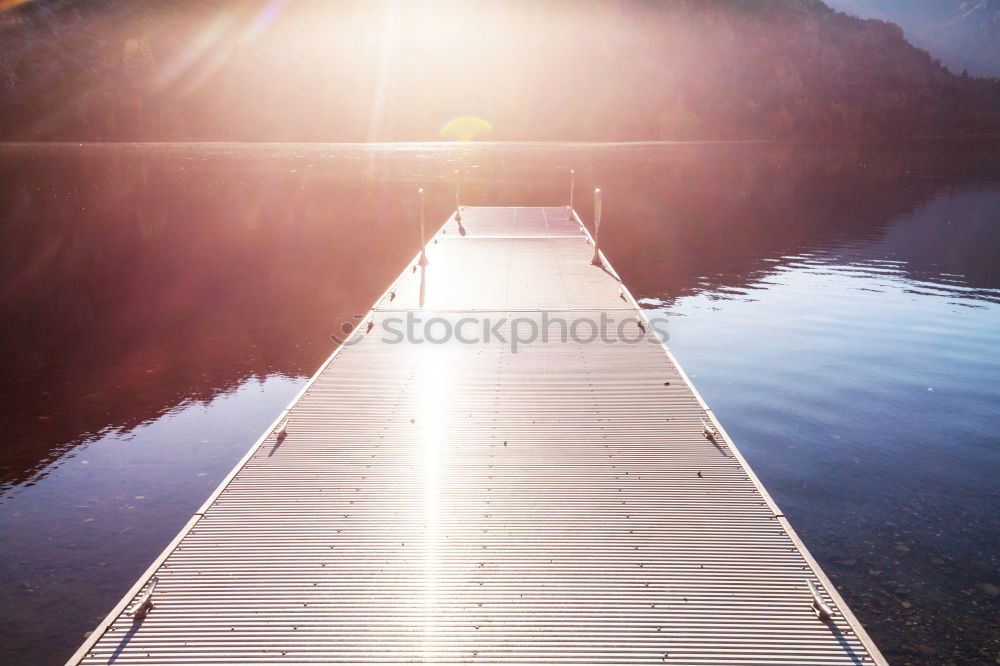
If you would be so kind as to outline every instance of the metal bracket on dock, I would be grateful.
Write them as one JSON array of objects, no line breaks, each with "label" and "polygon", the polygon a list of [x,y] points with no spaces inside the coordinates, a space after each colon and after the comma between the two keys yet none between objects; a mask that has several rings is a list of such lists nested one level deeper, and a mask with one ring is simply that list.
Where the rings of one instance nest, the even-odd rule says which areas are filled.
[{"label": "metal bracket on dock", "polygon": [[833,610],[823,601],[818,589],[812,580],[807,580],[808,587],[812,597],[812,601],[811,608],[819,619],[823,621],[829,620],[833,615]]},{"label": "metal bracket on dock", "polygon": [[123,615],[130,617],[142,617],[149,609],[153,607],[152,597],[158,582],[158,576],[153,576],[133,602],[123,611]]}]

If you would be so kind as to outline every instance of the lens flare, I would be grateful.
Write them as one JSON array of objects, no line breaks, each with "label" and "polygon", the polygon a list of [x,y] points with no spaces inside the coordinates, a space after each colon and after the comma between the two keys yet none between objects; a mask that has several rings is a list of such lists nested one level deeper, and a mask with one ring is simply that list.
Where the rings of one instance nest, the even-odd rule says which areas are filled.
[{"label": "lens flare", "polygon": [[493,125],[488,121],[482,118],[474,116],[462,116],[453,119],[444,124],[441,128],[439,132],[440,137],[451,140],[466,142],[472,141],[492,133],[493,129]]}]

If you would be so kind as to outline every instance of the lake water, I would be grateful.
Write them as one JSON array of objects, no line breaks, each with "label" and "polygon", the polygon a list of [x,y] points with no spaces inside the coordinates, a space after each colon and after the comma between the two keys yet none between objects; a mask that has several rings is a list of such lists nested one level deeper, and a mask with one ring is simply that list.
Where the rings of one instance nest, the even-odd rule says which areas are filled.
[{"label": "lake water", "polygon": [[792,523],[892,664],[993,664],[1000,649],[1000,142],[979,140],[845,148],[789,144],[507,145],[9,145],[0,147],[0,509],[0,664],[61,664],[157,555],[334,347],[329,336],[355,313],[364,313],[418,247],[415,188],[426,187],[429,220],[443,220],[451,211],[456,168],[467,205],[561,205],[568,199],[568,169],[576,168],[577,209],[589,222],[593,186],[605,190],[602,246],[636,298],[669,318],[670,346]]}]

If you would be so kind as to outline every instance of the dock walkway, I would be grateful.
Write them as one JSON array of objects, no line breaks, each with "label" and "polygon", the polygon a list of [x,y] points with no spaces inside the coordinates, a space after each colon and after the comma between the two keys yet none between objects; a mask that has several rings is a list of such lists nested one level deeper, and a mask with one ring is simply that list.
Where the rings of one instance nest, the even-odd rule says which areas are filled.
[{"label": "dock walkway", "polygon": [[[563,208],[461,208],[426,245],[426,263],[416,257],[357,327],[68,663],[72,664],[445,663],[593,664],[885,664],[881,656],[670,354],[610,266],[593,266],[594,242],[575,214]],[[609,320],[610,340],[591,340],[591,323]]]}]

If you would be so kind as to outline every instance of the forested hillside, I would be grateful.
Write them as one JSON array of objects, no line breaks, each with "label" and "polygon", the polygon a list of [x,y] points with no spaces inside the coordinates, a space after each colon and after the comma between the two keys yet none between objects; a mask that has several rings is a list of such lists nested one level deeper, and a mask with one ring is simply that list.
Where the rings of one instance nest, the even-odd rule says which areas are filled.
[{"label": "forested hillside", "polygon": [[971,74],[1000,77],[1000,0],[826,0],[832,7],[859,16],[889,20],[899,24],[904,30],[908,41],[928,51],[955,72],[966,71]]},{"label": "forested hillside", "polygon": [[477,137],[501,140],[604,140],[817,138],[1000,132],[1000,82],[956,75],[907,42],[897,25],[837,13],[818,0],[583,0],[552,2],[421,1],[109,0],[86,2],[41,0],[0,11],[0,138],[23,140],[252,140],[341,141],[437,139],[442,126],[456,116],[474,116],[488,120],[494,129]]}]

